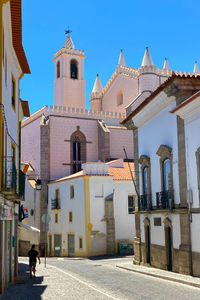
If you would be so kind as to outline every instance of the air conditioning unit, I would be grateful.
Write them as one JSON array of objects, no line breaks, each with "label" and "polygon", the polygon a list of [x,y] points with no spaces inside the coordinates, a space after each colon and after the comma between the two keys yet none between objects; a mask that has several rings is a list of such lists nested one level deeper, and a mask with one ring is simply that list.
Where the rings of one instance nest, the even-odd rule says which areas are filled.
[{"label": "air conditioning unit", "polygon": [[189,190],[187,190],[187,202],[191,204],[193,203],[193,193],[191,189]]}]

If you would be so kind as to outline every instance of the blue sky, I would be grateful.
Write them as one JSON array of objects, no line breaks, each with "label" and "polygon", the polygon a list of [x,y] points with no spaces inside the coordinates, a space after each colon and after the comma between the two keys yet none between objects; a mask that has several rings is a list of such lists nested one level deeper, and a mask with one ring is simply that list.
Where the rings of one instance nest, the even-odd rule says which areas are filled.
[{"label": "blue sky", "polygon": [[85,70],[86,92],[86,105],[89,109],[89,94],[92,89],[97,73],[99,73],[102,86],[106,84],[117,66],[120,50],[123,49],[127,66],[140,67],[146,46],[148,46],[154,63],[158,67],[162,67],[166,56],[171,69],[192,72],[195,59],[199,62],[200,69],[200,0],[126,0],[122,1],[116,0],[86,1],[48,0],[37,0],[31,1],[23,0],[22,14],[23,26],[23,43],[31,70],[32,75],[25,75],[21,81],[21,99],[28,99],[31,113],[46,105],[53,105],[54,64],[53,59],[53,54],[65,44],[65,30],[69,26],[72,31],[71,35],[76,48],[85,50],[86,57],[84,66]]}]

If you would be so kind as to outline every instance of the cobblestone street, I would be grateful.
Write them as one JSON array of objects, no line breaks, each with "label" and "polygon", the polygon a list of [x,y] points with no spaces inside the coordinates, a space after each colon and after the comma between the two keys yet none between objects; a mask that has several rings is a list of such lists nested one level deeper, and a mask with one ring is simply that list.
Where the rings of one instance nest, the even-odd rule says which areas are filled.
[{"label": "cobblestone street", "polygon": [[[179,283],[161,279],[134,272],[115,267],[117,266],[131,267],[132,263],[132,258],[129,257],[125,258],[99,259],[91,260],[87,259],[49,258],[47,261],[47,268],[44,268],[44,262],[42,259],[42,264],[37,266],[37,279],[29,279],[28,266],[28,262],[27,258],[20,258],[20,268],[19,277],[16,281],[15,285],[10,286],[5,292],[4,296],[0,297],[1,300],[8,299],[65,299],[142,299],[179,299],[184,300],[193,298],[195,300],[200,299],[200,290],[199,288],[186,285]],[[188,280],[198,283],[199,279],[192,279],[188,276]],[[176,274],[177,278],[182,277]],[[145,268],[142,268],[144,273]]]}]

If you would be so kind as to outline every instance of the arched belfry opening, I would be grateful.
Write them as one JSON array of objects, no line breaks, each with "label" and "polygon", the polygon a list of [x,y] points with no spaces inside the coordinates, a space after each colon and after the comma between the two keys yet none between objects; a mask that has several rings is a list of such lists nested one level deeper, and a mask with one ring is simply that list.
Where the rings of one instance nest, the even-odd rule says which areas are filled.
[{"label": "arched belfry opening", "polygon": [[86,140],[85,136],[80,130],[79,126],[77,126],[77,130],[72,134],[70,139],[71,147],[71,172],[74,173],[75,173],[81,170],[81,164],[86,162]]},{"label": "arched belfry opening", "polygon": [[57,64],[57,78],[60,78],[60,61],[58,61]]},{"label": "arched belfry opening", "polygon": [[78,79],[78,62],[74,59],[72,59],[70,63],[70,75],[72,79]]}]

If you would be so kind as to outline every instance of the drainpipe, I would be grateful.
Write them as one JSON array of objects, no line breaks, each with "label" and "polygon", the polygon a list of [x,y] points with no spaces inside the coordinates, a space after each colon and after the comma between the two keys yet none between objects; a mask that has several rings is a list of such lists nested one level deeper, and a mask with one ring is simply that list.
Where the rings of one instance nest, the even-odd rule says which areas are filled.
[{"label": "drainpipe", "polygon": [[191,202],[189,202],[188,218],[189,230],[189,247],[190,263],[190,275],[193,276],[193,265],[192,250],[192,245],[191,230],[192,217],[191,206]]}]

